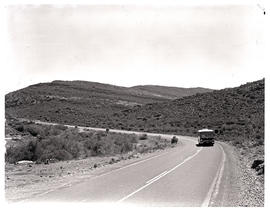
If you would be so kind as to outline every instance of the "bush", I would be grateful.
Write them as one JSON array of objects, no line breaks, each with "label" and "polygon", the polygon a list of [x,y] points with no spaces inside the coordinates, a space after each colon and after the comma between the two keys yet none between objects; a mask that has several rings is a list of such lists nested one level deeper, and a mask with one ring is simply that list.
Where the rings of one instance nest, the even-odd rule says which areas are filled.
[{"label": "bush", "polygon": [[43,137],[48,135],[53,128],[54,130],[54,126],[41,125],[33,124],[27,123],[29,124],[24,125],[24,131],[29,133],[31,135],[35,137],[38,136],[38,135]]},{"label": "bush", "polygon": [[148,138],[147,135],[148,134],[143,134],[138,138],[141,140],[146,140]]},{"label": "bush", "polygon": [[45,150],[41,156],[39,158],[40,161],[45,162],[50,159],[55,159],[60,161],[63,160],[69,160],[73,158],[71,154],[65,150],[64,149],[61,149],[57,150],[53,151],[55,152],[50,152]]},{"label": "bush", "polygon": [[175,136],[173,136],[171,140],[171,144],[177,144],[178,142],[178,138]]},{"label": "bush", "polygon": [[25,142],[17,146],[8,147],[6,150],[5,157],[5,161],[11,163],[15,163],[22,160],[35,160],[35,159],[36,141],[32,140],[28,142]]},{"label": "bush", "polygon": [[24,126],[22,125],[17,125],[14,127],[17,131],[22,132],[24,131]]},{"label": "bush", "polygon": [[64,138],[59,136],[57,137],[51,137],[47,139],[43,139],[43,140],[37,143],[36,151],[35,155],[36,155],[37,160],[45,161],[47,159],[68,160],[73,158],[77,158],[79,153],[78,143],[67,138]]},{"label": "bush", "polygon": [[132,151],[133,147],[133,145],[131,141],[131,139],[116,138],[118,139],[114,140],[115,147],[117,148],[117,153],[126,153],[130,151]]},{"label": "bush", "polygon": [[251,166],[252,169],[254,169],[260,165],[260,164],[264,163],[264,160],[257,159],[255,160],[254,160]]},{"label": "bush", "polygon": [[[21,160],[29,160],[41,163],[42,162],[46,163],[48,160],[53,159],[61,161],[92,156],[102,156],[120,154],[129,153],[127,152],[133,151],[138,142],[138,139],[143,140],[148,139],[147,134],[142,134],[139,138],[135,135],[105,132],[79,132],[78,129],[70,128],[60,125],[42,125],[27,123],[23,124],[20,124],[21,130],[29,132],[34,140],[22,142],[12,147],[7,148],[5,156],[7,162],[14,163]],[[144,141],[145,145],[140,148],[141,152],[144,152],[155,149],[160,149],[166,147],[166,144],[160,137],[158,143],[153,143],[154,141],[151,137],[148,141]]]},{"label": "bush", "polygon": [[132,134],[131,137],[131,143],[135,143],[134,144],[138,143],[138,140],[135,134]]}]

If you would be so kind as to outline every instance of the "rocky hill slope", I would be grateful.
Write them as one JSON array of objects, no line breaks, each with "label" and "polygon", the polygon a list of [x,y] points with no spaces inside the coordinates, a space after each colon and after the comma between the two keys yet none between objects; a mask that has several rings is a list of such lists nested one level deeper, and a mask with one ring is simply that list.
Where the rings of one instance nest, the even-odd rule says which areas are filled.
[{"label": "rocky hill slope", "polygon": [[154,132],[154,131],[184,134],[196,134],[198,129],[206,127],[214,129],[216,133],[221,136],[241,136],[249,138],[253,138],[259,140],[264,138],[264,80],[254,82],[245,84],[235,88],[231,88],[215,91],[208,93],[199,94],[175,100],[159,103],[155,103],[147,104],[141,107],[136,107],[124,110],[117,114],[115,120],[120,119],[125,122],[126,127],[142,128],[144,130]]},{"label": "rocky hill slope", "polygon": [[[157,94],[156,88],[152,88],[152,90],[142,90],[135,87],[128,88],[99,83],[80,81],[54,81],[50,83],[42,83],[30,86],[26,88],[7,94],[5,98],[6,117],[11,116],[31,119],[35,119],[65,123],[91,124],[95,126],[98,122],[102,126],[106,124],[113,114],[131,107],[139,107],[145,104],[149,103],[164,102],[171,98],[171,95],[166,94],[168,87],[159,86],[159,91],[163,95]],[[203,91],[213,91],[209,89],[196,88],[196,90],[192,89],[184,93],[182,88],[174,88],[174,94],[181,98],[187,94],[194,94]]]}]

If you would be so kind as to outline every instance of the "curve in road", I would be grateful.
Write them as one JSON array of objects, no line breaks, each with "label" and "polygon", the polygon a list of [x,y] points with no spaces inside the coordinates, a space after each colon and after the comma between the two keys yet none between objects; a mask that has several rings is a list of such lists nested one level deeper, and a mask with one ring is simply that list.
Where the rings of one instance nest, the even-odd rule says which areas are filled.
[{"label": "curve in road", "polygon": [[[212,202],[214,202],[214,198],[218,192],[219,186],[224,168],[225,154],[221,146],[217,143],[212,147],[195,147],[195,138],[180,136],[181,145],[159,155],[137,162],[90,179],[86,181],[52,191],[33,198],[27,201],[79,201],[83,202],[106,203],[108,202],[141,205],[146,206],[207,206]],[[111,132],[125,132],[126,131],[111,130]],[[163,134],[147,134],[150,135],[161,135]],[[171,135],[162,135],[167,137],[171,137]]]}]

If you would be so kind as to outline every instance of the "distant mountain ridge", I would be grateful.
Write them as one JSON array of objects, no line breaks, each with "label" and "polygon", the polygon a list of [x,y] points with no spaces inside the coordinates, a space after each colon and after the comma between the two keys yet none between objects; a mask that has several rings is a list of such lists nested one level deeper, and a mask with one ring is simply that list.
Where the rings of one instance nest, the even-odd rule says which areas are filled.
[{"label": "distant mountain ridge", "polygon": [[49,97],[50,99],[54,97],[63,98],[72,98],[76,99],[83,98],[89,98],[98,97],[108,99],[113,99],[126,100],[129,102],[141,104],[164,101],[168,99],[171,99],[176,97],[179,98],[198,93],[205,92],[209,92],[214,90],[209,89],[199,88],[183,88],[149,85],[151,86],[144,86],[124,87],[94,82],[82,81],[63,81],[57,80],[50,83],[43,83],[35,84],[30,86],[7,94],[6,97],[6,105],[8,106],[14,103],[18,105],[23,104],[27,104],[39,101],[45,100]]},{"label": "distant mountain ridge", "polygon": [[114,85],[95,82],[81,81],[77,80],[71,81],[61,81],[57,80],[52,82],[53,83],[63,84],[76,87],[76,86],[90,89],[93,88],[107,90],[124,92],[132,95],[145,96],[162,98],[167,99],[175,99],[197,94],[198,93],[212,92],[213,90],[214,89],[202,88],[201,87],[191,88],[174,87],[155,85],[141,85],[129,87],[118,86]]},{"label": "distant mountain ridge", "polygon": [[135,90],[142,91],[146,94],[155,95],[155,96],[164,97],[171,99],[175,99],[193,95],[200,93],[212,92],[213,90],[211,89],[198,87],[194,88],[189,88],[171,87],[155,85],[139,85],[141,86],[138,86],[130,87]]}]

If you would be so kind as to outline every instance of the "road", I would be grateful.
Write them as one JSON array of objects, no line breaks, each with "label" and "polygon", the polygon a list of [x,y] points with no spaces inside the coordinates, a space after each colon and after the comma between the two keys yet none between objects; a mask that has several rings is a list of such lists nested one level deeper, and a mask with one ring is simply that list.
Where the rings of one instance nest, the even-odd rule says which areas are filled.
[{"label": "road", "polygon": [[[213,204],[220,193],[220,186],[224,169],[226,156],[221,144],[217,143],[212,147],[196,147],[196,138],[179,136],[181,144],[174,148],[147,159],[143,159],[129,165],[123,167],[89,179],[83,182],[61,188],[41,195],[29,200],[32,201],[59,201],[70,202],[68,201],[103,203],[131,204],[147,206],[208,206]],[[112,132],[121,132],[130,133],[130,131],[109,130]],[[163,134],[147,134],[150,135],[161,135]],[[87,129],[84,127],[79,127],[79,129]],[[163,135],[165,137],[172,137],[169,135]],[[90,130],[96,128],[86,128]]]}]

